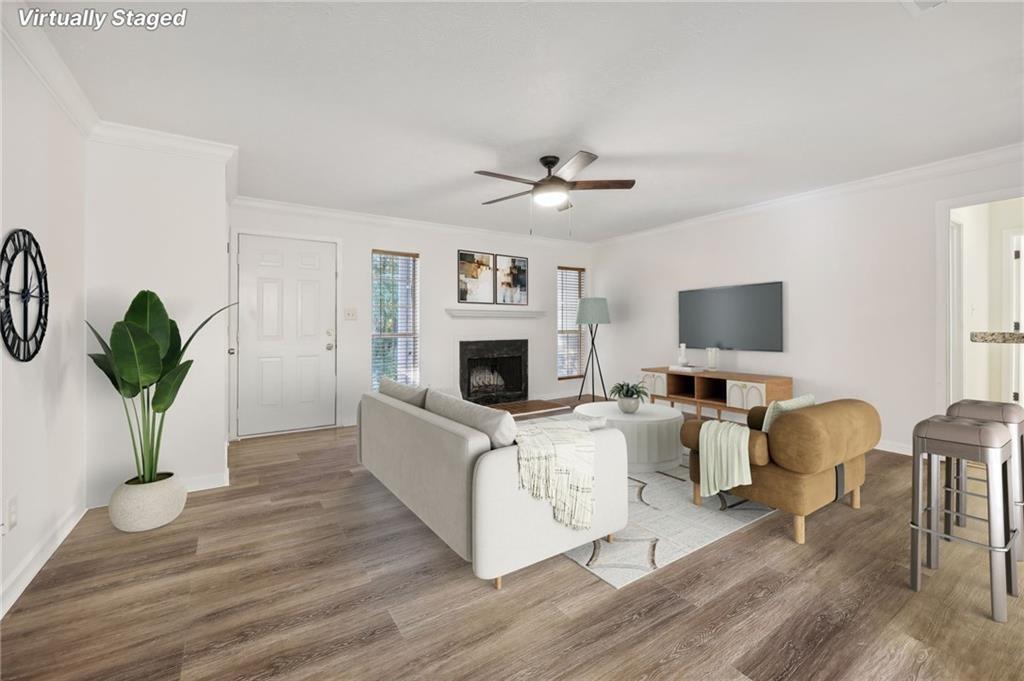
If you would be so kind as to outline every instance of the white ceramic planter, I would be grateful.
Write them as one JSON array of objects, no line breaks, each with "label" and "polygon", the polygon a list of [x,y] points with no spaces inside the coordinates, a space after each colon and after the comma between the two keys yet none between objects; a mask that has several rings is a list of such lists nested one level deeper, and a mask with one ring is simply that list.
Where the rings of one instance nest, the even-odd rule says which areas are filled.
[{"label": "white ceramic planter", "polygon": [[113,492],[108,509],[111,522],[117,529],[127,532],[139,532],[158,528],[171,522],[178,517],[184,508],[188,492],[173,473],[158,473],[158,479],[151,483],[140,484],[132,482],[135,478],[120,485]]},{"label": "white ceramic planter", "polygon": [[625,398],[621,397],[617,399],[618,408],[625,414],[630,414],[634,413],[639,409],[640,403],[639,398]]}]

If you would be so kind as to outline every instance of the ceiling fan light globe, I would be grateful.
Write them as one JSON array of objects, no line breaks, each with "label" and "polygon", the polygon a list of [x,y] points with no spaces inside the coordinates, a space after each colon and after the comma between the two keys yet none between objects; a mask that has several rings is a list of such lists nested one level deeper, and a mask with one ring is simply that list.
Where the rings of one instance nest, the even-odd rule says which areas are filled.
[{"label": "ceiling fan light globe", "polygon": [[568,192],[562,188],[556,186],[554,187],[537,187],[532,193],[533,200],[537,205],[545,207],[555,207],[563,205],[568,199]]}]

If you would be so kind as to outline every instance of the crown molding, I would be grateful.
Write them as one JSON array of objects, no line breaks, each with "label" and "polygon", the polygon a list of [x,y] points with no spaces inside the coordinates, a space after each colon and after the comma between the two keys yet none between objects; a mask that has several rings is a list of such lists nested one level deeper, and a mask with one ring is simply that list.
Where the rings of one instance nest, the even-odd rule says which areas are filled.
[{"label": "crown molding", "polygon": [[899,187],[939,178],[953,176],[987,168],[1013,164],[1024,165],[1024,144],[1018,143],[877,175],[781,197],[757,203],[690,218],[627,234],[610,237],[592,243],[604,245],[664,233],[730,217],[744,216],[771,208],[786,206],[813,199],[856,193],[881,188]]},{"label": "crown molding", "polygon": [[521,233],[514,233],[475,227],[454,225],[338,209],[319,207],[244,196],[239,196],[232,203],[232,208],[265,212],[281,215],[329,220],[383,228],[400,228],[451,233],[485,235],[495,238],[504,238],[527,239],[538,242],[564,246],[571,245],[578,249],[590,249],[598,242],[587,242]]},{"label": "crown molding", "polygon": [[0,31],[59,105],[84,135],[88,136],[99,119],[95,110],[66,65],[57,52],[41,27],[21,27],[18,18],[18,10],[29,7],[23,2],[5,2],[0,10]]},{"label": "crown molding", "polygon": [[115,145],[188,157],[213,160],[228,164],[234,165],[238,152],[238,146],[117,123],[99,121],[93,128],[88,141],[98,143]]}]

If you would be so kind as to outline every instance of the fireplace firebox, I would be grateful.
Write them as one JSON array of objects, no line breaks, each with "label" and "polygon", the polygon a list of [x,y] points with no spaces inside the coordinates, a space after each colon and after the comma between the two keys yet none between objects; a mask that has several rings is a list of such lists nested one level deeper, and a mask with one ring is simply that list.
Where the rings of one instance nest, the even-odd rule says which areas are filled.
[{"label": "fireplace firebox", "polygon": [[465,399],[480,404],[497,404],[528,399],[528,340],[479,341],[460,341],[460,390]]}]

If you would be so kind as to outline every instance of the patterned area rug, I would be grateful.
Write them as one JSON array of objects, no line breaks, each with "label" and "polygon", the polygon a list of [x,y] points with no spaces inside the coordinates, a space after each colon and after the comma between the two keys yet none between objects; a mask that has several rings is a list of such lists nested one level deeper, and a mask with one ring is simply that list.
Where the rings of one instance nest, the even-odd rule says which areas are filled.
[{"label": "patterned area rug", "polygon": [[[687,468],[681,466],[670,471],[630,474],[629,526],[614,536],[610,545],[604,538],[579,547],[564,554],[614,587],[621,588],[667,565],[704,546],[718,540],[773,511],[769,508],[749,501],[721,512],[718,497],[704,498],[701,508],[692,504],[692,489]],[[730,504],[740,501],[737,497],[726,495]]]}]

